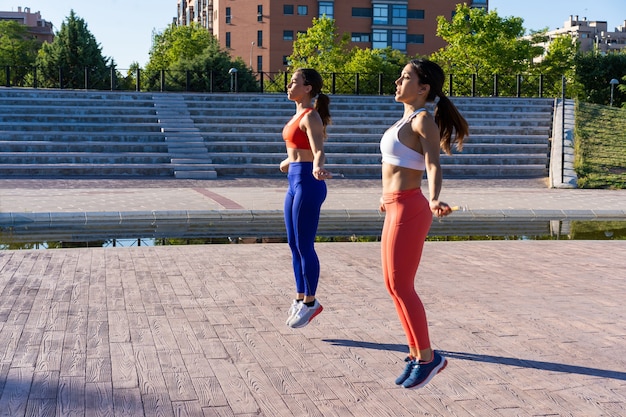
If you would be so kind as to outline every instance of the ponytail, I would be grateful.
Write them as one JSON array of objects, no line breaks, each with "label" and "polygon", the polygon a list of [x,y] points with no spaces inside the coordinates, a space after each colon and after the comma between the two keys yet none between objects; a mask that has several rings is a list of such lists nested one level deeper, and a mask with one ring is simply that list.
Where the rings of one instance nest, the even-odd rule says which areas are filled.
[{"label": "ponytail", "polygon": [[446,154],[451,155],[451,143],[455,142],[455,147],[458,151],[462,151],[463,147],[464,138],[468,135],[469,131],[468,123],[458,110],[451,100],[442,93],[438,95],[439,99],[436,105],[434,114],[436,123],[439,127],[440,133],[440,147]]},{"label": "ponytail", "polygon": [[315,109],[319,114],[322,120],[324,127],[324,137],[326,137],[326,126],[332,123],[330,112],[330,99],[327,95],[323,93],[319,93],[315,102]]}]

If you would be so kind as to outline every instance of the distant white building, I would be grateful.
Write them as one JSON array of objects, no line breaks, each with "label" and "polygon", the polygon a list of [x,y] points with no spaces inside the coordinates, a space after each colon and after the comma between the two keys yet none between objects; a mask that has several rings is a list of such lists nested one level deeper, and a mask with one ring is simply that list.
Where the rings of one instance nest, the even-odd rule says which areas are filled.
[{"label": "distant white building", "polygon": [[[584,52],[591,51],[597,51],[600,53],[606,53],[626,50],[626,21],[612,32],[608,32],[607,21],[588,21],[585,16],[581,21],[578,16],[570,15],[569,20],[564,22],[563,28],[559,28],[547,32],[548,41],[539,45],[547,49],[551,42],[556,38],[567,34],[580,44],[580,51]],[[525,38],[530,39],[530,35]]]}]

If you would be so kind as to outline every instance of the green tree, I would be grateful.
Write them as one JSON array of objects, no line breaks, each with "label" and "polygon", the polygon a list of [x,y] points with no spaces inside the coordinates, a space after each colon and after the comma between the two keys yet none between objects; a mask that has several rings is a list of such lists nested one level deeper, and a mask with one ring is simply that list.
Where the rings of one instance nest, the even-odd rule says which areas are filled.
[{"label": "green tree", "polygon": [[240,58],[233,60],[227,51],[221,49],[218,40],[205,29],[196,24],[186,26],[169,25],[162,33],[153,33],[152,47],[149,53],[150,58],[141,81],[144,87],[151,90],[160,89],[162,81],[166,90],[183,90],[187,88],[194,91],[230,91],[231,76],[228,71],[232,68],[237,69],[237,91],[258,91],[258,85],[251,71]]},{"label": "green tree", "polygon": [[542,58],[532,71],[543,75],[545,80],[545,87],[555,95],[562,90],[562,77],[565,76],[567,84],[566,85],[569,92],[568,96],[572,96],[581,88],[575,82],[575,60],[579,50],[579,44],[570,35],[561,35],[551,40],[549,44],[548,49]]},{"label": "green tree", "polygon": [[149,61],[146,66],[146,70],[158,70],[166,68],[180,60],[188,59],[196,57],[209,47],[215,47],[215,44],[219,45],[218,41],[205,29],[194,23],[187,26],[177,26],[173,24],[169,25],[163,32],[153,32],[152,37],[152,44],[149,54]]},{"label": "green tree", "polygon": [[537,67],[542,74],[557,74],[562,75],[564,74],[573,75],[575,58],[579,50],[579,45],[570,35],[562,35],[553,39],[550,43],[547,51]]},{"label": "green tree", "polygon": [[344,66],[346,72],[359,75],[361,82],[360,94],[378,94],[379,90],[378,82],[381,81],[382,93],[387,94],[393,94],[396,88],[394,81],[398,78],[401,71],[409,59],[405,54],[400,51],[391,48],[381,49],[366,49],[354,48],[351,54],[351,59]]},{"label": "green tree", "polygon": [[515,76],[528,69],[534,57],[543,54],[543,48],[534,46],[529,39],[522,39],[525,32],[523,25],[523,19],[518,17],[500,18],[496,11],[487,11],[477,8],[471,8],[465,4],[458,4],[454,16],[449,22],[442,16],[438,17],[437,35],[447,42],[447,46],[432,54],[431,58],[440,64],[446,73],[461,74],[476,74],[482,82],[487,92],[491,91],[492,86],[491,77],[495,74],[506,76]]},{"label": "green tree", "polygon": [[[624,75],[621,79],[617,78],[620,83],[614,91],[618,91],[622,93],[623,97],[626,97],[626,75]],[[626,100],[625,100],[621,102],[621,107],[626,108]],[[615,99],[614,98],[614,103],[618,103]],[[626,74],[626,71],[624,71],[624,74]],[[620,104],[615,104],[618,105]]]},{"label": "green tree", "polygon": [[[101,47],[88,29],[87,24],[71,10],[69,17],[62,23],[60,31],[56,35],[53,43],[44,43],[39,51],[37,58],[38,75],[39,83],[44,87],[54,87],[59,85],[62,77],[62,88],[108,88],[110,70],[107,67],[109,60],[102,55]],[[89,85],[85,86],[86,71],[89,78]]]},{"label": "green tree", "polygon": [[27,84],[26,75],[30,73],[31,68],[35,61],[40,43],[28,34],[26,27],[14,21],[0,21],[0,66],[9,68],[8,81],[6,73],[0,74],[0,81],[3,85],[7,84],[15,86],[24,86]]},{"label": "green tree", "polygon": [[[577,87],[576,95],[579,100],[590,103],[609,105],[610,101],[610,80],[615,78],[619,80],[621,75],[626,74],[626,53],[614,53],[603,55],[599,55],[592,52],[577,54],[575,61],[575,84]],[[620,107],[622,103],[626,103],[626,96],[625,91],[619,88],[614,88],[614,106]]]},{"label": "green tree", "polygon": [[26,27],[14,21],[4,21],[0,20],[0,66],[30,66],[35,62],[37,51],[39,44],[36,40],[29,36]]},{"label": "green tree", "polygon": [[[132,62],[127,70],[125,75],[117,69],[115,71],[115,89],[124,91],[127,90],[132,90],[136,88],[137,70],[141,68],[141,67],[137,61]],[[113,59],[110,66],[117,67]]]},{"label": "green tree", "polygon": [[321,73],[325,73],[342,72],[346,63],[351,59],[352,51],[348,50],[349,36],[347,33],[339,35],[334,19],[324,16],[320,18],[313,18],[312,25],[305,33],[299,33],[293,44],[293,53],[288,57],[289,69],[290,72],[298,68],[306,67],[310,68],[314,68]]},{"label": "green tree", "polygon": [[362,49],[357,47],[349,48],[349,33],[339,34],[334,19],[324,16],[318,19],[314,18],[311,26],[306,33],[300,33],[293,45],[293,52],[288,58],[290,73],[298,68],[306,67],[315,68],[323,75],[326,92],[330,90],[333,84],[335,93],[355,93],[355,77],[359,76],[359,93],[366,94],[379,94],[379,82],[381,75],[383,92],[390,93],[395,90],[393,83],[408,59],[404,53],[390,48],[380,49]]}]

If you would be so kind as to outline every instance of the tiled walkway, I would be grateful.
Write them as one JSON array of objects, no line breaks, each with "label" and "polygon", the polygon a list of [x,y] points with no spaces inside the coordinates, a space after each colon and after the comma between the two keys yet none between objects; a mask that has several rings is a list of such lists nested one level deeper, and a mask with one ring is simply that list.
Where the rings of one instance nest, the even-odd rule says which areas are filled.
[{"label": "tiled walkway", "polygon": [[624,272],[626,268],[626,242],[570,241],[428,242],[416,285],[428,311],[433,345],[449,358],[449,366],[426,387],[414,391],[396,387],[392,382],[401,370],[406,349],[399,323],[380,277],[377,243],[318,243],[323,272],[318,296],[326,309],[309,326],[295,331],[283,324],[293,288],[288,247],[283,244],[183,246],[0,252],[0,415],[5,416],[341,416],[621,416],[626,414],[626,322]]}]

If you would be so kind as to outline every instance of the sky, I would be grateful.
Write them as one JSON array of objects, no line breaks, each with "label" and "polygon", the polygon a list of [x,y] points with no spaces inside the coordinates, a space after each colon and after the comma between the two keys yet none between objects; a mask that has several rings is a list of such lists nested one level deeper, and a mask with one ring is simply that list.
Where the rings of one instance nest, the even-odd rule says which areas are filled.
[{"label": "sky", "polygon": [[0,10],[7,11],[17,11],[18,7],[29,7],[31,13],[40,12],[41,18],[53,24],[55,33],[60,30],[62,23],[66,21],[72,8],[76,15],[84,20],[89,31],[100,45],[103,56],[115,59],[118,69],[128,69],[133,62],[137,62],[143,68],[149,59],[149,52],[152,45],[152,31],[163,32],[177,15],[177,0],[0,0]]},{"label": "sky", "polygon": [[[73,9],[77,16],[84,20],[88,29],[100,45],[104,56],[114,59],[119,69],[128,69],[133,62],[138,62],[141,67],[148,63],[153,31],[162,32],[176,16],[177,0],[0,0],[0,11],[17,11],[18,7],[30,7],[31,12],[40,12],[43,19],[52,23],[56,33]],[[584,17],[591,21],[607,21],[609,31],[613,31],[617,26],[623,25],[626,18],[626,0],[489,0],[489,10],[496,10],[500,17],[514,16],[523,18],[527,32],[547,27],[551,30],[562,27],[564,22],[568,20],[570,15]]]},{"label": "sky", "polygon": [[489,11],[496,11],[500,17],[508,17],[513,16],[523,18],[526,31],[543,29],[547,27],[551,30],[563,27],[565,21],[569,20],[570,15],[578,16],[581,21],[585,16],[590,21],[607,21],[608,31],[614,31],[616,27],[623,25],[626,18],[626,0],[497,0],[489,0]]}]

